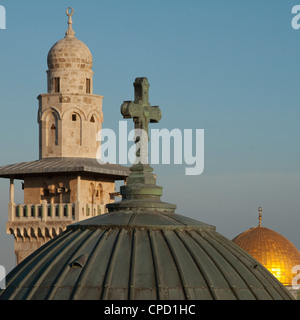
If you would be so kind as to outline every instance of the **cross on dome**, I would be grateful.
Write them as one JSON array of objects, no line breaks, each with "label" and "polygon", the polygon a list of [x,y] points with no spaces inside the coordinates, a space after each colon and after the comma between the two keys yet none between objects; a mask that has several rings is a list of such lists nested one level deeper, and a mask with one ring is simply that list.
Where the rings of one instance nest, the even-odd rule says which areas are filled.
[{"label": "cross on dome", "polygon": [[135,125],[135,129],[144,129],[149,136],[148,127],[149,123],[158,123],[162,117],[161,112],[158,106],[151,106],[149,102],[149,89],[150,85],[147,78],[143,77],[144,78],[136,78],[134,83],[135,93],[135,97],[134,101],[124,101],[121,107],[121,112],[124,118],[133,118]]},{"label": "cross on dome", "polygon": [[[144,144],[147,144],[149,139],[149,123],[158,123],[162,116],[161,112],[158,106],[151,106],[149,100],[149,89],[150,85],[146,76],[141,78],[136,78],[134,84],[135,93],[135,97],[134,101],[124,101],[121,107],[121,112],[124,118],[127,119],[132,118],[135,124],[135,129],[143,130],[143,134],[145,133],[147,136],[141,142],[141,146],[142,152],[147,153],[147,146]],[[140,150],[137,151],[137,156],[141,155],[140,154]],[[140,137],[137,137],[136,142],[140,141]],[[147,154],[145,156],[147,159]]]},{"label": "cross on dome", "polygon": [[[138,162],[130,167],[130,174],[125,185],[120,187],[120,192],[122,196],[122,200],[118,202],[107,204],[107,208],[109,212],[124,210],[134,210],[135,213],[138,210],[146,210],[149,212],[154,212],[175,213],[176,205],[163,202],[160,199],[162,192],[162,187],[156,185],[156,176],[152,172],[153,170],[148,163]],[[150,86],[146,77],[141,78],[136,78],[134,83],[135,93],[135,97],[134,101],[124,101],[121,107],[121,112],[124,118],[130,119],[132,118],[135,124],[135,129],[142,129],[148,134],[148,127],[149,123],[158,123],[162,116],[159,106],[151,106],[149,102],[149,88]],[[144,154],[147,147],[148,139],[141,138],[142,142],[140,148],[137,152],[138,157],[141,151]]]}]

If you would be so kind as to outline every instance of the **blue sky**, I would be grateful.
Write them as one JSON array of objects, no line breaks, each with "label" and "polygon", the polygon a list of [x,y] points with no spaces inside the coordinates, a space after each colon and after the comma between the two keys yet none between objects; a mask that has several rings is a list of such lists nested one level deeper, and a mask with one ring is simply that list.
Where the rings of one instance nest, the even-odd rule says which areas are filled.
[{"label": "blue sky", "polygon": [[[45,1],[0,0],[0,5],[6,6],[7,30],[1,30],[0,70],[0,165],[38,159],[37,95],[46,92],[47,54],[53,44],[64,36],[67,26],[66,7],[74,7],[73,26],[77,37],[90,48],[94,59],[94,93],[103,95],[104,127],[116,129],[121,118],[120,106],[123,101],[133,99],[133,84],[135,77],[146,76],[150,83],[150,101],[152,105],[159,105],[163,114],[162,121],[153,128],[205,129],[205,172],[199,176],[185,176],[184,166],[174,165],[154,165],[155,171],[158,175],[158,184],[164,187],[163,200],[178,204],[177,212],[216,226],[218,232],[230,238],[258,224],[258,206],[264,207],[262,225],[281,233],[300,250],[300,196],[299,105],[300,77],[300,30],[294,30],[291,25],[293,6],[300,3],[296,1],[237,1],[161,0]],[[12,236],[5,235],[5,224],[7,219],[8,181],[0,180],[0,263],[10,269],[14,262]],[[17,200],[22,201],[21,191],[17,196]]]}]

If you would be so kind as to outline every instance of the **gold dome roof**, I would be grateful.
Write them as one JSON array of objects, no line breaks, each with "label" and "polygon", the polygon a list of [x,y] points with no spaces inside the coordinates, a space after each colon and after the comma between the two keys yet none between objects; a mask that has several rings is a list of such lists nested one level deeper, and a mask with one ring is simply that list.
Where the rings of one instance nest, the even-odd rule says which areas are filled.
[{"label": "gold dome roof", "polygon": [[296,275],[292,273],[292,268],[296,265],[300,265],[300,253],[296,247],[288,240],[277,232],[264,227],[259,226],[248,230],[242,233],[233,239],[233,242],[246,251],[263,265],[284,285],[291,285],[293,277]]}]

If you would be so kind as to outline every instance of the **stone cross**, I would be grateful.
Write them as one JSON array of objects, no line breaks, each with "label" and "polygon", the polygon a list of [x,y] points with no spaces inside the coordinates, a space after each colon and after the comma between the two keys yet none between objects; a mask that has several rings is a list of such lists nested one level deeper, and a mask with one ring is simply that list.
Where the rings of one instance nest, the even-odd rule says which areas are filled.
[{"label": "stone cross", "polygon": [[135,129],[142,129],[149,135],[148,127],[149,123],[158,123],[161,118],[161,112],[158,106],[150,106],[149,99],[149,88],[150,86],[148,82],[147,78],[136,78],[134,83],[135,93],[135,101],[124,101],[121,107],[121,112],[124,118],[133,118],[135,125]]},{"label": "stone cross", "polygon": [[[158,123],[162,116],[160,110],[158,106],[151,106],[149,102],[149,88],[150,86],[147,78],[143,77],[144,78],[136,78],[134,84],[135,93],[135,97],[134,101],[124,101],[121,107],[121,112],[124,118],[132,118],[135,124],[135,129],[142,129],[147,135],[146,139],[142,141],[141,149],[145,156],[145,150],[147,150],[147,146],[143,145],[143,141],[147,141],[148,144],[149,136],[149,131],[148,127],[149,123]],[[140,150],[138,150],[136,155],[140,157]],[[136,142],[140,141],[140,137],[136,137]]]},{"label": "stone cross", "polygon": [[[139,210],[150,212],[175,213],[176,205],[162,202],[160,198],[162,195],[162,187],[156,185],[156,177],[152,172],[153,170],[147,162],[143,162],[143,157],[141,157],[138,162],[132,165],[130,169],[130,173],[126,181],[126,185],[120,187],[120,192],[122,196],[122,200],[107,205],[108,211],[111,212],[123,210],[135,212]],[[136,78],[134,83],[135,93],[135,97],[134,101],[124,101],[121,107],[121,112],[124,118],[130,119],[132,118],[135,124],[135,129],[141,129],[147,133],[147,139],[141,136],[142,143],[136,153],[138,158],[140,153],[145,154],[146,147],[148,144],[148,127],[149,123],[158,123],[161,118],[161,112],[158,106],[150,106],[149,99],[149,84],[147,78]],[[136,138],[136,142],[140,139]]]}]

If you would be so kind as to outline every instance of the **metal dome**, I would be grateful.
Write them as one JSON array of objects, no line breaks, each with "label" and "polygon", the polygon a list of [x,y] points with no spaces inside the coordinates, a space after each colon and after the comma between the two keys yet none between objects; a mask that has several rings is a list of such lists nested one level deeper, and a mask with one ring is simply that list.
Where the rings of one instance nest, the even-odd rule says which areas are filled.
[{"label": "metal dome", "polygon": [[106,300],[137,299],[218,299],[291,299],[290,294],[264,267],[238,246],[215,231],[214,227],[180,215],[148,212],[124,212],[120,211],[103,215],[69,226],[65,232],[42,247],[16,267],[7,277],[7,287],[0,299],[60,299],[101,299]]},{"label": "metal dome", "polygon": [[[196,299],[207,300],[211,299],[220,300],[239,299],[243,300],[258,299],[274,299],[278,300],[293,299],[285,287],[265,268],[246,252],[231,241],[216,232],[215,227],[174,213],[175,205],[161,202],[162,188],[156,185],[156,176],[152,174],[153,169],[147,164],[138,163],[130,168],[131,172],[125,186],[121,187],[122,201],[107,205],[109,213],[85,220],[69,226],[66,231],[43,246],[26,259],[7,276],[6,282],[7,286],[0,299],[47,299],[51,300],[84,299],[118,300],[122,299],[173,300]],[[151,112],[159,114],[159,107],[151,107],[147,98],[148,81],[138,78],[135,82],[135,102],[124,102],[129,113],[124,112],[123,117],[133,117],[136,125],[149,126]],[[143,108],[147,108],[147,112],[143,112]]]}]

